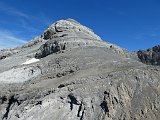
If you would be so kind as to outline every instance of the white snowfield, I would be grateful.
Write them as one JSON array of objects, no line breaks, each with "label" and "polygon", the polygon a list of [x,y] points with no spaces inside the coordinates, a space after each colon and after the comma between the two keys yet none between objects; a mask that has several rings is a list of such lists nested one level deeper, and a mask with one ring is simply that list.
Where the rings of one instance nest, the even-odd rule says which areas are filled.
[{"label": "white snowfield", "polygon": [[33,58],[32,59],[25,61],[27,62],[22,63],[22,65],[25,65],[37,62],[39,61],[39,59]]}]

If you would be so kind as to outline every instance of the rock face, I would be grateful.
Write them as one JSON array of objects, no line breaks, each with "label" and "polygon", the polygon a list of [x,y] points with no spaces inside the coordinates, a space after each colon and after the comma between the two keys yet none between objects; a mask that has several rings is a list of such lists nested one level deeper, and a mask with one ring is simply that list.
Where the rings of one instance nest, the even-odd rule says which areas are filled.
[{"label": "rock face", "polygon": [[16,53],[18,53],[18,50],[10,49],[2,49],[4,50],[0,50],[0,60],[4,59]]},{"label": "rock face", "polygon": [[103,42],[100,37],[95,34],[92,30],[82,25],[76,21],[72,19],[68,19],[66,20],[62,20],[58,21],[50,26],[49,27],[44,33],[41,37],[46,40],[48,40],[46,43],[41,46],[39,50],[36,54],[35,57],[38,58],[42,58],[53,53],[60,52],[63,50],[76,48],[77,47],[91,46],[106,47],[111,48],[115,51],[121,54],[124,54],[124,49],[121,48],[115,45],[113,45],[110,43]]},{"label": "rock face", "polygon": [[65,50],[65,43],[59,43],[59,42],[55,40],[56,41],[49,40],[51,41],[49,41],[42,45],[37,53],[36,52],[35,58],[42,58],[54,53],[61,52],[59,51]]},{"label": "rock face", "polygon": [[41,75],[41,70],[39,68],[29,67],[22,67],[20,68],[14,68],[10,70],[0,73],[0,82],[3,83],[19,83],[29,80],[30,78],[37,77],[40,73]]},{"label": "rock face", "polygon": [[[0,60],[0,119],[3,120],[160,120],[160,70],[159,66],[146,65],[139,61],[126,56],[131,56],[136,57],[135,54],[131,55],[124,49],[115,45],[103,41],[91,30],[72,19],[58,21],[50,26],[43,34],[23,46],[13,49],[19,52],[10,55],[5,58]],[[23,64],[27,61],[32,61],[37,60],[26,64]],[[4,55],[4,50],[0,52]]]},{"label": "rock face", "polygon": [[147,51],[141,50],[140,49],[137,53],[140,60],[144,63],[154,65],[160,65],[160,45],[158,45],[150,49],[145,50]]}]

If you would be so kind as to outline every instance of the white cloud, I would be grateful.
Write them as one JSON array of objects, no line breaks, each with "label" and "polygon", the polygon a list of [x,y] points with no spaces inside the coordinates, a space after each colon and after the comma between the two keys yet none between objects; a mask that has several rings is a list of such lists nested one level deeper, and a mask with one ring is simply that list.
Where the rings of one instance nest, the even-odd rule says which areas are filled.
[{"label": "white cloud", "polygon": [[153,33],[149,35],[152,37],[157,37],[159,35],[155,33]]},{"label": "white cloud", "polygon": [[14,9],[15,10],[9,12],[13,14],[13,15],[21,17],[29,19],[28,18],[30,17],[28,15],[24,13]]},{"label": "white cloud", "polygon": [[0,2],[0,11],[7,13],[14,16],[26,18],[28,19],[30,17],[28,15],[11,6],[4,3]]},{"label": "white cloud", "polygon": [[21,39],[14,36],[11,32],[2,30],[0,30],[0,49],[7,48],[12,48],[26,43],[27,41]]},{"label": "white cloud", "polygon": [[[14,27],[14,31],[11,29],[5,28],[1,26],[0,27],[0,49],[5,48],[12,48],[23,44],[27,42],[26,41],[17,36],[17,35],[27,39],[28,40],[34,37],[35,37],[36,34],[41,32],[41,30],[40,26],[49,25],[51,22],[49,18],[45,13],[41,12],[38,15],[37,13],[38,17],[37,17],[33,15],[29,15],[16,8],[15,7],[0,1],[0,13],[3,13],[14,17],[16,21],[14,25],[18,27]],[[4,26],[7,24],[8,26],[8,21],[4,19],[5,20],[0,20],[0,24],[2,24]],[[29,22],[32,20],[34,22]],[[33,24],[36,22],[38,24]],[[11,27],[12,28],[12,24]]]},{"label": "white cloud", "polygon": [[40,32],[40,30],[39,29],[34,27],[27,22],[27,21],[23,19],[19,19],[19,23],[22,28],[28,31],[35,33],[36,32]]},{"label": "white cloud", "polygon": [[29,15],[21,11],[16,8],[14,8],[14,7],[9,5],[2,2],[0,2],[0,11],[5,12],[5,13],[13,16],[20,17],[22,20],[22,18],[28,20],[32,20],[30,19],[35,20],[36,20],[36,21],[46,25],[49,25],[51,22],[50,18],[45,14],[46,13],[40,12],[38,15],[38,17],[32,16],[34,15]]}]

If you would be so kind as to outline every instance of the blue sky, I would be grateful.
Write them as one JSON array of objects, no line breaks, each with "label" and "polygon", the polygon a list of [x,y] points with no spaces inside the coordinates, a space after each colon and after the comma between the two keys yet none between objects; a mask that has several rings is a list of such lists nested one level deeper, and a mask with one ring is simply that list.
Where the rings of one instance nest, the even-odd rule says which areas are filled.
[{"label": "blue sky", "polygon": [[61,19],[72,18],[78,21],[82,24],[92,29],[104,40],[118,45],[122,47],[126,48],[130,51],[141,49],[145,49],[151,47],[155,45],[160,44],[160,0],[0,0],[0,48],[16,47],[17,45],[21,45],[39,35],[52,23],[56,21]]}]

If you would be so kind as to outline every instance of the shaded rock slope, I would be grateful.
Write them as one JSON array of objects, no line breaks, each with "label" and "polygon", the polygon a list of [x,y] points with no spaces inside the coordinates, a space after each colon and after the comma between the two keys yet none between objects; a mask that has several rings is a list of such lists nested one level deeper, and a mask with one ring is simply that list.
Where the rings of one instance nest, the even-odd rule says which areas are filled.
[{"label": "shaded rock slope", "polygon": [[[143,64],[143,53],[138,52],[138,56],[128,57],[133,55],[124,49],[111,43],[105,42],[91,30],[72,19],[58,21],[50,26],[44,32],[44,33],[25,45],[13,49],[3,50],[0,51],[0,56],[2,56],[0,60],[0,119],[3,120],[160,120],[160,70],[159,66],[155,66]],[[135,57],[139,58],[141,60],[131,59]],[[158,51],[153,50],[154,52],[159,53]]]},{"label": "shaded rock slope", "polygon": [[139,50],[137,53],[139,59],[144,63],[154,65],[160,65],[160,45],[158,45],[154,47],[146,50],[147,51],[143,50]]}]

